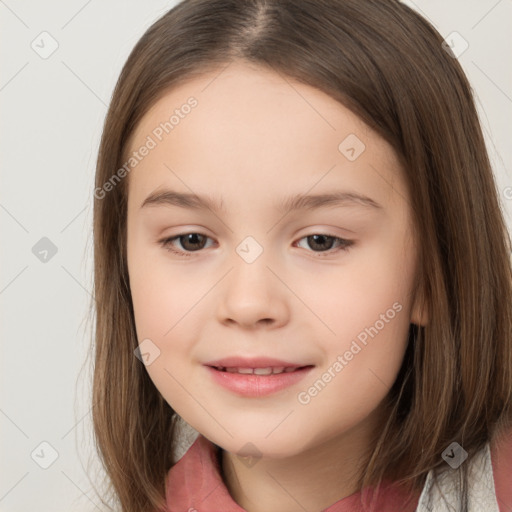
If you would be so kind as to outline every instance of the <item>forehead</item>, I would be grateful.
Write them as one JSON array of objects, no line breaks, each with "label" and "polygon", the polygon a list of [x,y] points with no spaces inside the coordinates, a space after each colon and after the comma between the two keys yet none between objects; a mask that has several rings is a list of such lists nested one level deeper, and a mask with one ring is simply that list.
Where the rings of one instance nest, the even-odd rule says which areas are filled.
[{"label": "forehead", "polygon": [[393,149],[353,113],[324,92],[269,70],[232,61],[228,66],[182,83],[166,93],[144,116],[131,137],[126,158],[150,141],[152,148],[129,172],[130,194],[146,195],[161,184],[179,184],[182,190],[196,192],[217,190],[240,195],[245,191],[250,195],[268,195],[274,188],[305,193],[317,183],[325,188],[356,185],[376,194],[382,202],[392,199],[393,191],[405,198],[405,189],[400,179],[400,167]]},{"label": "forehead", "polygon": [[[186,125],[193,123],[195,135],[202,138],[203,145],[208,141],[204,139],[216,140],[217,136],[230,137],[235,143],[244,139],[247,147],[256,137],[273,143],[271,147],[287,141],[308,141],[312,146],[320,138],[333,131],[338,138],[346,131],[355,130],[364,138],[372,135],[367,126],[354,114],[338,102],[318,89],[297,82],[290,78],[264,68],[233,62],[223,68],[186,81],[176,86],[161,97],[144,116],[136,128],[131,140],[132,146],[149,134],[163,122],[168,121],[175,111],[179,118],[174,120],[175,126],[167,138],[180,139],[180,134],[187,133]],[[179,112],[192,96],[198,103],[187,115]],[[251,130],[241,130],[242,126]],[[192,121],[184,122],[189,117]],[[280,135],[276,141],[275,135]]]}]

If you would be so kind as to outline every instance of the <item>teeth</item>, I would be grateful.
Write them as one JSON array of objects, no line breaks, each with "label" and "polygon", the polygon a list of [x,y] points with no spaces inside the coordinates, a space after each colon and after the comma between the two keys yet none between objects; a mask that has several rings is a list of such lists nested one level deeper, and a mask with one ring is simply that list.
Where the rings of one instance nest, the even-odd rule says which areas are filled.
[{"label": "teeth", "polygon": [[256,368],[244,368],[230,367],[228,368],[224,367],[216,367],[217,370],[221,371],[225,371],[231,373],[247,374],[264,375],[279,374],[285,372],[287,373],[295,371],[298,368],[294,367],[278,367]]},{"label": "teeth", "polygon": [[235,372],[243,374],[251,374],[253,373],[253,369],[251,368],[229,368],[234,372]]},{"label": "teeth", "polygon": [[232,368],[225,368],[225,371],[232,373],[251,374],[253,373],[253,369],[251,368],[238,368],[234,367]]},{"label": "teeth", "polygon": [[272,368],[270,367],[266,368],[255,368],[254,370],[254,374],[259,375],[268,375],[272,374]]}]

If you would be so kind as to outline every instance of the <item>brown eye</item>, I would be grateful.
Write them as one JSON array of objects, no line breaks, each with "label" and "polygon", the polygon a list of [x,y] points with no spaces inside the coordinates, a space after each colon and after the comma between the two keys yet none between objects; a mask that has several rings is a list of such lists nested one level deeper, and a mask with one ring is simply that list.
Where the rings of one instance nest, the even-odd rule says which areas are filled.
[{"label": "brown eye", "polygon": [[[195,252],[199,252],[204,248],[209,237],[200,233],[191,232],[160,240],[160,244],[167,250],[181,256],[190,256]],[[321,257],[325,252],[327,256],[340,250],[346,251],[354,242],[350,240],[346,240],[329,234],[312,234],[299,240],[306,240],[308,246],[313,250],[308,252],[316,253]],[[179,242],[179,247],[176,248],[176,242]],[[336,245],[338,249],[331,250]]]},{"label": "brown eye", "polygon": [[[184,256],[190,256],[190,253],[199,251],[205,247],[205,244],[209,237],[199,233],[186,233],[162,240],[160,244],[169,251]],[[181,248],[176,249],[174,242],[179,241]]]},{"label": "brown eye", "polygon": [[333,246],[335,241],[334,237],[323,235],[311,235],[306,237],[308,244],[312,249],[317,248],[321,250],[330,250]]},{"label": "brown eye", "polygon": [[322,253],[330,251],[335,244],[339,245],[338,246],[338,250],[347,250],[353,243],[353,241],[343,239],[332,235],[324,234],[315,234],[304,237],[300,240],[307,240],[307,245],[315,252]]},{"label": "brown eye", "polygon": [[207,237],[198,233],[191,233],[179,236],[178,239],[183,248],[188,251],[193,251],[198,250],[204,247]]}]

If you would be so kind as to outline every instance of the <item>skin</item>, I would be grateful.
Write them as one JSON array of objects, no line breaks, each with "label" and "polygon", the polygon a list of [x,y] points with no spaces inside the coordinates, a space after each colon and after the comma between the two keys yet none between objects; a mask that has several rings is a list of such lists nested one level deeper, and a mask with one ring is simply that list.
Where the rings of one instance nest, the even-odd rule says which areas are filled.
[{"label": "skin", "polygon": [[[128,150],[137,150],[156,127],[193,95],[199,103],[129,174],[127,233],[128,268],[139,342],[149,338],[161,353],[146,369],[161,395],[191,426],[222,448],[222,475],[232,497],[243,508],[251,512],[320,510],[357,491],[358,464],[386,416],[381,403],[398,374],[406,347],[409,323],[426,324],[427,317],[414,290],[417,256],[409,199],[400,165],[392,148],[351,112],[323,92],[243,62],[233,62],[225,69],[187,82],[171,90],[150,109],[137,126]],[[292,387],[262,398],[244,398],[214,384],[203,363],[231,355],[272,357],[316,366],[308,377]],[[383,207],[379,209],[352,204],[284,213],[273,206],[292,194],[313,194],[345,189],[369,196]],[[307,405],[296,398],[325,373],[365,328],[371,326],[397,302],[402,308]],[[227,213],[195,210],[164,204],[140,207],[148,195],[165,188],[221,198]],[[367,147],[355,161],[350,161],[337,148],[349,134],[355,134]],[[260,256],[249,265],[235,249],[249,235],[264,249]],[[201,233],[209,238],[186,244],[188,240],[174,240],[172,248],[192,255],[178,256],[161,245],[160,240],[187,233]],[[346,252],[335,243],[319,247],[306,237],[321,233],[354,241]],[[250,441],[258,450],[258,458],[252,466],[236,454]]]}]

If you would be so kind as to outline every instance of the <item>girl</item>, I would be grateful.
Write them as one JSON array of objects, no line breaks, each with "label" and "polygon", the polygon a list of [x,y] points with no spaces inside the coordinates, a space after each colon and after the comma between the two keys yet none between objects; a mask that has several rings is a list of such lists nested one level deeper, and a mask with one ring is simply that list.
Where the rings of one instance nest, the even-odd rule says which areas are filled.
[{"label": "girl", "polygon": [[94,215],[96,332],[93,408],[96,443],[122,511],[414,511],[512,511],[512,336],[510,244],[469,85],[453,53],[430,24],[397,0],[184,0],[155,23],[136,44],[121,74],[107,114],[97,165]]}]

